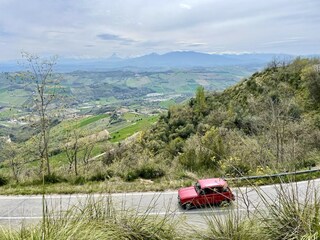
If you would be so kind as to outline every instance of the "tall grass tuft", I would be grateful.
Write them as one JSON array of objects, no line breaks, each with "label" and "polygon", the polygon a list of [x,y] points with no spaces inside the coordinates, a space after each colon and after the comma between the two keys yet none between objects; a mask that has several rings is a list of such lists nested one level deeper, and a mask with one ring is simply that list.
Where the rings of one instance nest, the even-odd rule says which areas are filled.
[{"label": "tall grass tuft", "polygon": [[[83,206],[74,206],[58,217],[51,213],[46,216],[46,224],[45,239],[50,240],[78,239],[88,240],[109,239],[126,240],[124,239],[141,240],[182,239],[182,235],[177,232],[179,228],[177,226],[178,222],[171,219],[169,214],[164,216],[153,216],[147,213],[142,215],[135,212],[124,209],[116,210],[110,198],[95,200],[89,197]],[[7,240],[38,240],[42,239],[42,235],[41,224],[34,227],[24,227],[17,231],[5,229],[0,230],[0,239]]]},{"label": "tall grass tuft", "polygon": [[204,216],[208,227],[205,232],[197,231],[197,235],[198,235],[197,239],[212,240],[257,240],[257,239],[261,240],[261,231],[256,219],[251,219],[241,215],[237,212],[231,210],[226,210],[228,211],[227,215],[220,215],[216,213]]},{"label": "tall grass tuft", "polygon": [[261,219],[263,224],[264,233],[268,239],[281,240],[316,239],[320,239],[320,199],[319,201],[317,190],[309,184],[305,189],[298,188],[298,185],[281,185],[277,194],[278,195],[277,202],[269,203],[268,201],[266,215]]}]

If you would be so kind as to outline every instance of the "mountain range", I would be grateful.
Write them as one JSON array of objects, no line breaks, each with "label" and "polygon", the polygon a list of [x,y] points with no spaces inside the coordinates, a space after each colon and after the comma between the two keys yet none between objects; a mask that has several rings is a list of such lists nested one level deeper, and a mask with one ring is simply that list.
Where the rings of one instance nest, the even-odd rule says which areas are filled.
[{"label": "mountain range", "polygon": [[[153,53],[139,57],[127,58],[121,58],[114,54],[110,57],[106,58],[78,59],[66,58],[59,58],[57,63],[56,70],[60,72],[70,72],[79,70],[88,71],[105,71],[119,69],[134,69],[153,70],[179,68],[209,67],[226,66],[250,66],[255,67],[264,66],[274,59],[285,60],[289,60],[295,57],[294,55],[283,54],[261,53],[229,54],[212,54],[189,51],[175,51],[162,54]],[[6,62],[0,62],[0,72],[15,71],[22,69],[15,61],[8,61]]]}]

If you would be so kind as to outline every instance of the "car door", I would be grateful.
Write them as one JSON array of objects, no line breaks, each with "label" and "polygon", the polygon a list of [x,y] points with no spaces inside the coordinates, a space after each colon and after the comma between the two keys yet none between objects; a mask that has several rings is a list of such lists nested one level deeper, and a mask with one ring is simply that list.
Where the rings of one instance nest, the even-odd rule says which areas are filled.
[{"label": "car door", "polygon": [[212,188],[204,188],[201,193],[203,193],[199,196],[201,196],[199,200],[199,204],[201,205],[212,204],[214,200],[214,195],[215,195]]},{"label": "car door", "polygon": [[225,201],[225,197],[223,192],[223,188],[221,187],[217,187],[213,189],[213,202],[214,204],[218,204],[222,202],[224,199]]}]

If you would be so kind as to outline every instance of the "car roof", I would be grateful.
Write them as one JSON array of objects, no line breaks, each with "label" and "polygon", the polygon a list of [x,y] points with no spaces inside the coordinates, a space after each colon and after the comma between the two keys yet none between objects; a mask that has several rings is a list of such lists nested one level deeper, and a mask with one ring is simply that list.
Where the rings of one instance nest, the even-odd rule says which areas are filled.
[{"label": "car roof", "polygon": [[200,185],[201,189],[211,187],[227,187],[228,185],[226,181],[224,179],[220,178],[207,178],[209,179],[204,179],[198,180],[198,181]]}]

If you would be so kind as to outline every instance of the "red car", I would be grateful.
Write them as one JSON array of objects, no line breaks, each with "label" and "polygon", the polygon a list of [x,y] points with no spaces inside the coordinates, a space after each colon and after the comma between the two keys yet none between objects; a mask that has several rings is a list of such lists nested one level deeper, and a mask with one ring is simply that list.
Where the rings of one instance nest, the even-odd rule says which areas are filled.
[{"label": "red car", "polygon": [[229,203],[235,200],[235,198],[227,183],[224,179],[218,178],[212,178],[208,179],[203,179],[196,182],[194,186],[178,189],[178,199],[179,203],[183,209],[191,209],[189,208],[205,205],[220,205],[224,203]]}]

